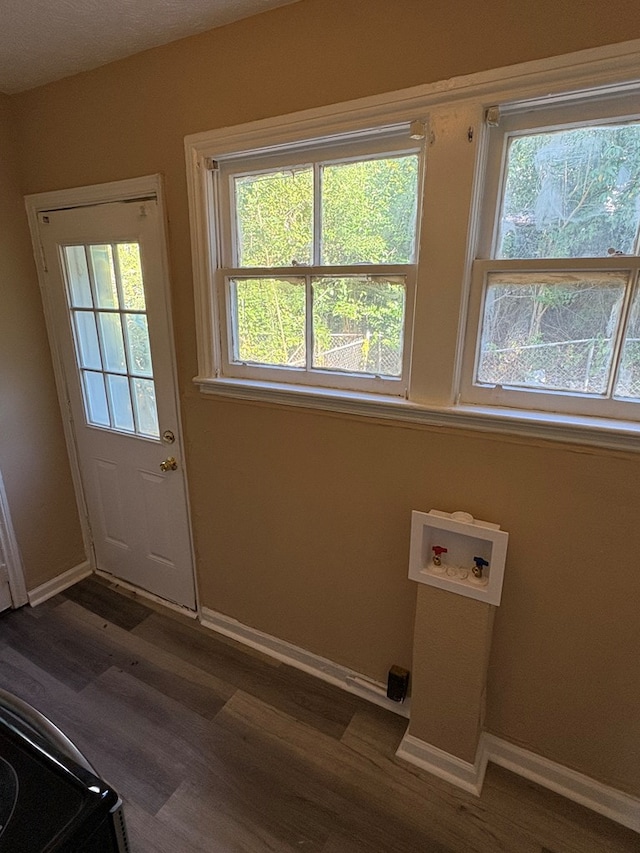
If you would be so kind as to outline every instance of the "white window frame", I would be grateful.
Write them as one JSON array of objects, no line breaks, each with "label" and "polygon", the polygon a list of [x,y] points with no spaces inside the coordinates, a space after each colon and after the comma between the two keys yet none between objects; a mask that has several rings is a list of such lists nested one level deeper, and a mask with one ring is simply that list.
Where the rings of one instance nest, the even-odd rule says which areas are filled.
[{"label": "white window frame", "polygon": [[[397,127],[384,127],[367,134],[311,141],[300,147],[286,145],[272,152],[242,152],[237,156],[217,158],[209,179],[214,183],[215,209],[213,213],[219,238],[218,266],[214,271],[214,298],[217,302],[218,332],[220,339],[220,356],[218,368],[221,375],[229,378],[306,385],[316,388],[329,388],[407,397],[412,344],[413,312],[417,261],[419,218],[416,214],[414,256],[407,264],[378,264],[370,263],[334,265],[323,265],[314,257],[311,264],[277,267],[252,267],[239,265],[235,215],[234,178],[252,174],[312,166],[315,171],[319,166],[414,154],[418,155],[417,200],[421,198],[424,142],[411,139],[409,123]],[[404,280],[405,300],[403,330],[402,370],[399,376],[378,375],[316,368],[311,365],[312,352],[311,279],[324,276],[399,277]],[[307,353],[307,367],[245,363],[234,359],[232,333],[235,326],[230,284],[235,279],[263,277],[304,278],[307,309],[306,331]],[[314,229],[314,246],[319,246],[318,219],[316,214]]]},{"label": "white window frame", "polygon": [[[488,109],[498,105],[503,116],[560,103],[588,103],[592,97],[640,94],[640,39],[495,70],[313,110],[195,134],[185,139],[194,279],[199,374],[193,379],[203,394],[305,407],[450,428],[463,428],[512,436],[547,439],[624,450],[640,451],[640,420],[616,415],[598,416],[508,407],[503,400],[470,401],[464,395],[465,358],[469,359],[469,334],[475,344],[474,307],[479,287],[471,287],[474,259],[488,260],[480,228],[489,138],[485,117]],[[417,119],[427,124],[427,167],[424,177],[410,372],[406,397],[385,394],[225,376],[221,369],[220,304],[215,298],[215,271],[219,265],[220,237],[215,220],[215,195],[209,173],[209,163],[247,151],[267,154],[284,146],[299,147],[317,140],[370,134],[373,128],[395,126]]]},{"label": "white window frame", "polygon": [[640,403],[576,392],[484,384],[475,381],[480,352],[484,302],[488,278],[493,273],[595,273],[628,272],[628,283],[623,302],[618,337],[614,346],[613,374],[621,354],[624,329],[633,296],[639,284],[640,258],[636,237],[635,254],[586,258],[498,259],[499,220],[506,178],[507,154],[510,140],[527,135],[584,126],[602,126],[640,120],[638,96],[601,96],[588,94],[584,97],[549,107],[538,105],[524,109],[512,108],[499,121],[495,110],[493,125],[488,129],[489,145],[477,254],[471,273],[471,288],[460,393],[461,403],[578,415],[634,420],[640,419]]}]

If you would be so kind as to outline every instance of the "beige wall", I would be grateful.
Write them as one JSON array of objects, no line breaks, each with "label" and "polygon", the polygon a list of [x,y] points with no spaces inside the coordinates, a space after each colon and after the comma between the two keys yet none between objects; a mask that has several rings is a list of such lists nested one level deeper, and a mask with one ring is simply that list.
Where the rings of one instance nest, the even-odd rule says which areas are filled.
[{"label": "beige wall", "polygon": [[14,129],[14,118],[9,98],[0,95],[0,468],[5,484],[13,523],[24,564],[27,588],[31,589],[82,562],[84,554],[54,383],[51,362],[22,195],[19,188],[17,150]]},{"label": "beige wall", "polygon": [[[176,339],[202,604],[381,680],[392,663],[411,667],[416,590],[407,579],[410,509],[464,510],[501,524],[511,535],[502,607],[497,612],[489,671],[489,730],[615,786],[640,795],[640,764],[630,745],[640,743],[640,669],[637,665],[640,535],[637,523],[640,457],[447,430],[411,427],[282,407],[201,398],[189,380],[197,373],[183,140],[186,134],[591,46],[640,37],[636,2],[612,0],[604,13],[595,1],[540,0],[526,5],[500,0],[471,3],[446,0],[302,0],[302,2],[15,97],[20,122],[25,191],[33,192],[162,172],[166,179]],[[459,644],[474,642],[460,624]]]}]

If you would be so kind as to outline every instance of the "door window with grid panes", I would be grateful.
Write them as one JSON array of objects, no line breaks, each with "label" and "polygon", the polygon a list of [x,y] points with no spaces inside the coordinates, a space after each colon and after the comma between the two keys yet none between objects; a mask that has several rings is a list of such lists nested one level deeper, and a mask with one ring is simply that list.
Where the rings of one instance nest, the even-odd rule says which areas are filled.
[{"label": "door window with grid panes", "polygon": [[139,244],[130,242],[67,246],[62,250],[67,281],[67,294],[83,396],[86,421],[90,425],[151,438],[160,437],[146,309],[143,275]]}]

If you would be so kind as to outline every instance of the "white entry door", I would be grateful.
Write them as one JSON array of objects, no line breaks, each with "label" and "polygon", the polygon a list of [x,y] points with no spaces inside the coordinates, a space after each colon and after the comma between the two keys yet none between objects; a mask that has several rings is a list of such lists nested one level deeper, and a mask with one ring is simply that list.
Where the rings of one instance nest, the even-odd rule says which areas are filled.
[{"label": "white entry door", "polygon": [[49,321],[62,366],[80,474],[97,568],[176,604],[196,609],[190,531],[177,400],[162,226],[155,198],[38,212],[38,228],[45,268],[43,277],[49,304]]}]

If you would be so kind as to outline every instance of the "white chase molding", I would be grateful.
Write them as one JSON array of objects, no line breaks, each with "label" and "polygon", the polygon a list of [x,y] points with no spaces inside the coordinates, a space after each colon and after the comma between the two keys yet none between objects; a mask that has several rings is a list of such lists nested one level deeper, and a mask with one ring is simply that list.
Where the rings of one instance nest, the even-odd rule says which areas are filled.
[{"label": "white chase molding", "polygon": [[472,764],[425,742],[409,734],[405,734],[396,753],[396,756],[476,796],[480,796],[484,779],[487,761],[481,749],[478,749],[476,761]]}]

